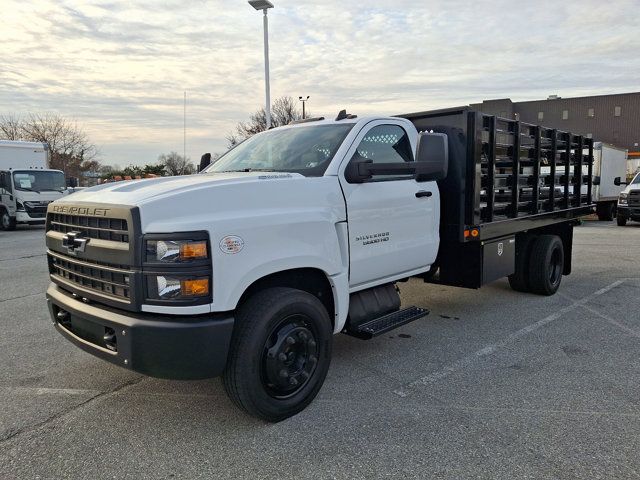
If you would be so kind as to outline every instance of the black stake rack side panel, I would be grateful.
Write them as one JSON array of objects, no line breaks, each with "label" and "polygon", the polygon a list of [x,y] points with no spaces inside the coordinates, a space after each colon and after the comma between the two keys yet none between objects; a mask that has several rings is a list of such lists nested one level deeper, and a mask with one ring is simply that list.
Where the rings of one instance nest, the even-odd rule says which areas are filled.
[{"label": "black stake rack side panel", "polygon": [[[449,168],[447,178],[438,182],[441,199],[440,251],[439,255],[441,283],[462,286],[480,286],[478,268],[480,251],[472,245],[500,237],[564,222],[571,222],[593,211],[592,189],[593,140],[580,135],[509,119],[484,114],[465,107],[398,115],[410,120],[419,131],[432,131],[447,134],[449,139]],[[480,233],[474,238],[463,236],[468,228],[477,228]],[[447,279],[447,263],[451,263],[450,275]]]}]

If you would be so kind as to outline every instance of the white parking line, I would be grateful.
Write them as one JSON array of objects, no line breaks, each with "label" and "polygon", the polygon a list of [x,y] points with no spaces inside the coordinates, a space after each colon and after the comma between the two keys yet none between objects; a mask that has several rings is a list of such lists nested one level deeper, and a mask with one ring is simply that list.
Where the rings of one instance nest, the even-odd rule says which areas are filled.
[{"label": "white parking line", "polygon": [[596,315],[631,335],[640,338],[640,332],[629,327],[625,325],[606,315],[601,313],[594,309],[586,305],[581,306],[586,309],[592,313]]},{"label": "white parking line", "polygon": [[36,387],[1,387],[0,391],[12,394],[37,396],[42,395],[55,395],[78,396],[80,395],[85,396],[94,396],[100,394],[101,392],[97,390],[79,389],[52,388]]},{"label": "white parking line", "polygon": [[480,358],[493,354],[497,349],[505,346],[513,342],[521,337],[534,331],[558,319],[563,315],[585,304],[594,298],[601,295],[622,284],[627,279],[621,279],[571,304],[544,318],[509,335],[500,341],[486,347],[462,358],[452,363],[437,371],[416,380],[392,392],[401,397],[408,397],[412,392],[420,387],[428,385],[446,377],[453,373],[461,370],[473,364]]}]

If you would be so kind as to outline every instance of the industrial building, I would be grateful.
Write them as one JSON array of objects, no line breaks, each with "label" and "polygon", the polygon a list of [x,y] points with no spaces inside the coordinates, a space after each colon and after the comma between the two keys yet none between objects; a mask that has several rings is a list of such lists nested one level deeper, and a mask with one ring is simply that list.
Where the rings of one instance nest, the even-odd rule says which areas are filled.
[{"label": "industrial building", "polygon": [[638,168],[640,161],[640,92],[568,98],[551,95],[545,100],[514,102],[509,98],[488,100],[470,106],[486,113],[507,118],[515,118],[528,123],[539,124],[561,130],[574,132],[629,150],[629,167],[630,173]]}]

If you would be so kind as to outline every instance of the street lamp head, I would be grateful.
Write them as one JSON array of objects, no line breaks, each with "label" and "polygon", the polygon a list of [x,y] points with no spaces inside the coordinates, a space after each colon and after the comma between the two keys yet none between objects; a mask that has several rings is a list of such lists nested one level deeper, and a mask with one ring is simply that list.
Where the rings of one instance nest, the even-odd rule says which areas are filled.
[{"label": "street lamp head", "polygon": [[248,3],[257,10],[265,10],[270,8],[274,8],[274,6],[270,1],[266,0],[249,0]]}]

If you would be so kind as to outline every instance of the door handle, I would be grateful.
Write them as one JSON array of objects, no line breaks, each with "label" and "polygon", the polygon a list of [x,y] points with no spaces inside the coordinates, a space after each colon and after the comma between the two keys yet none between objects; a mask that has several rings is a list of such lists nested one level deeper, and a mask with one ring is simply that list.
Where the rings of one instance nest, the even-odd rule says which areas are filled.
[{"label": "door handle", "polygon": [[432,196],[432,192],[430,191],[419,191],[414,195],[418,198],[426,197],[430,197]]}]

